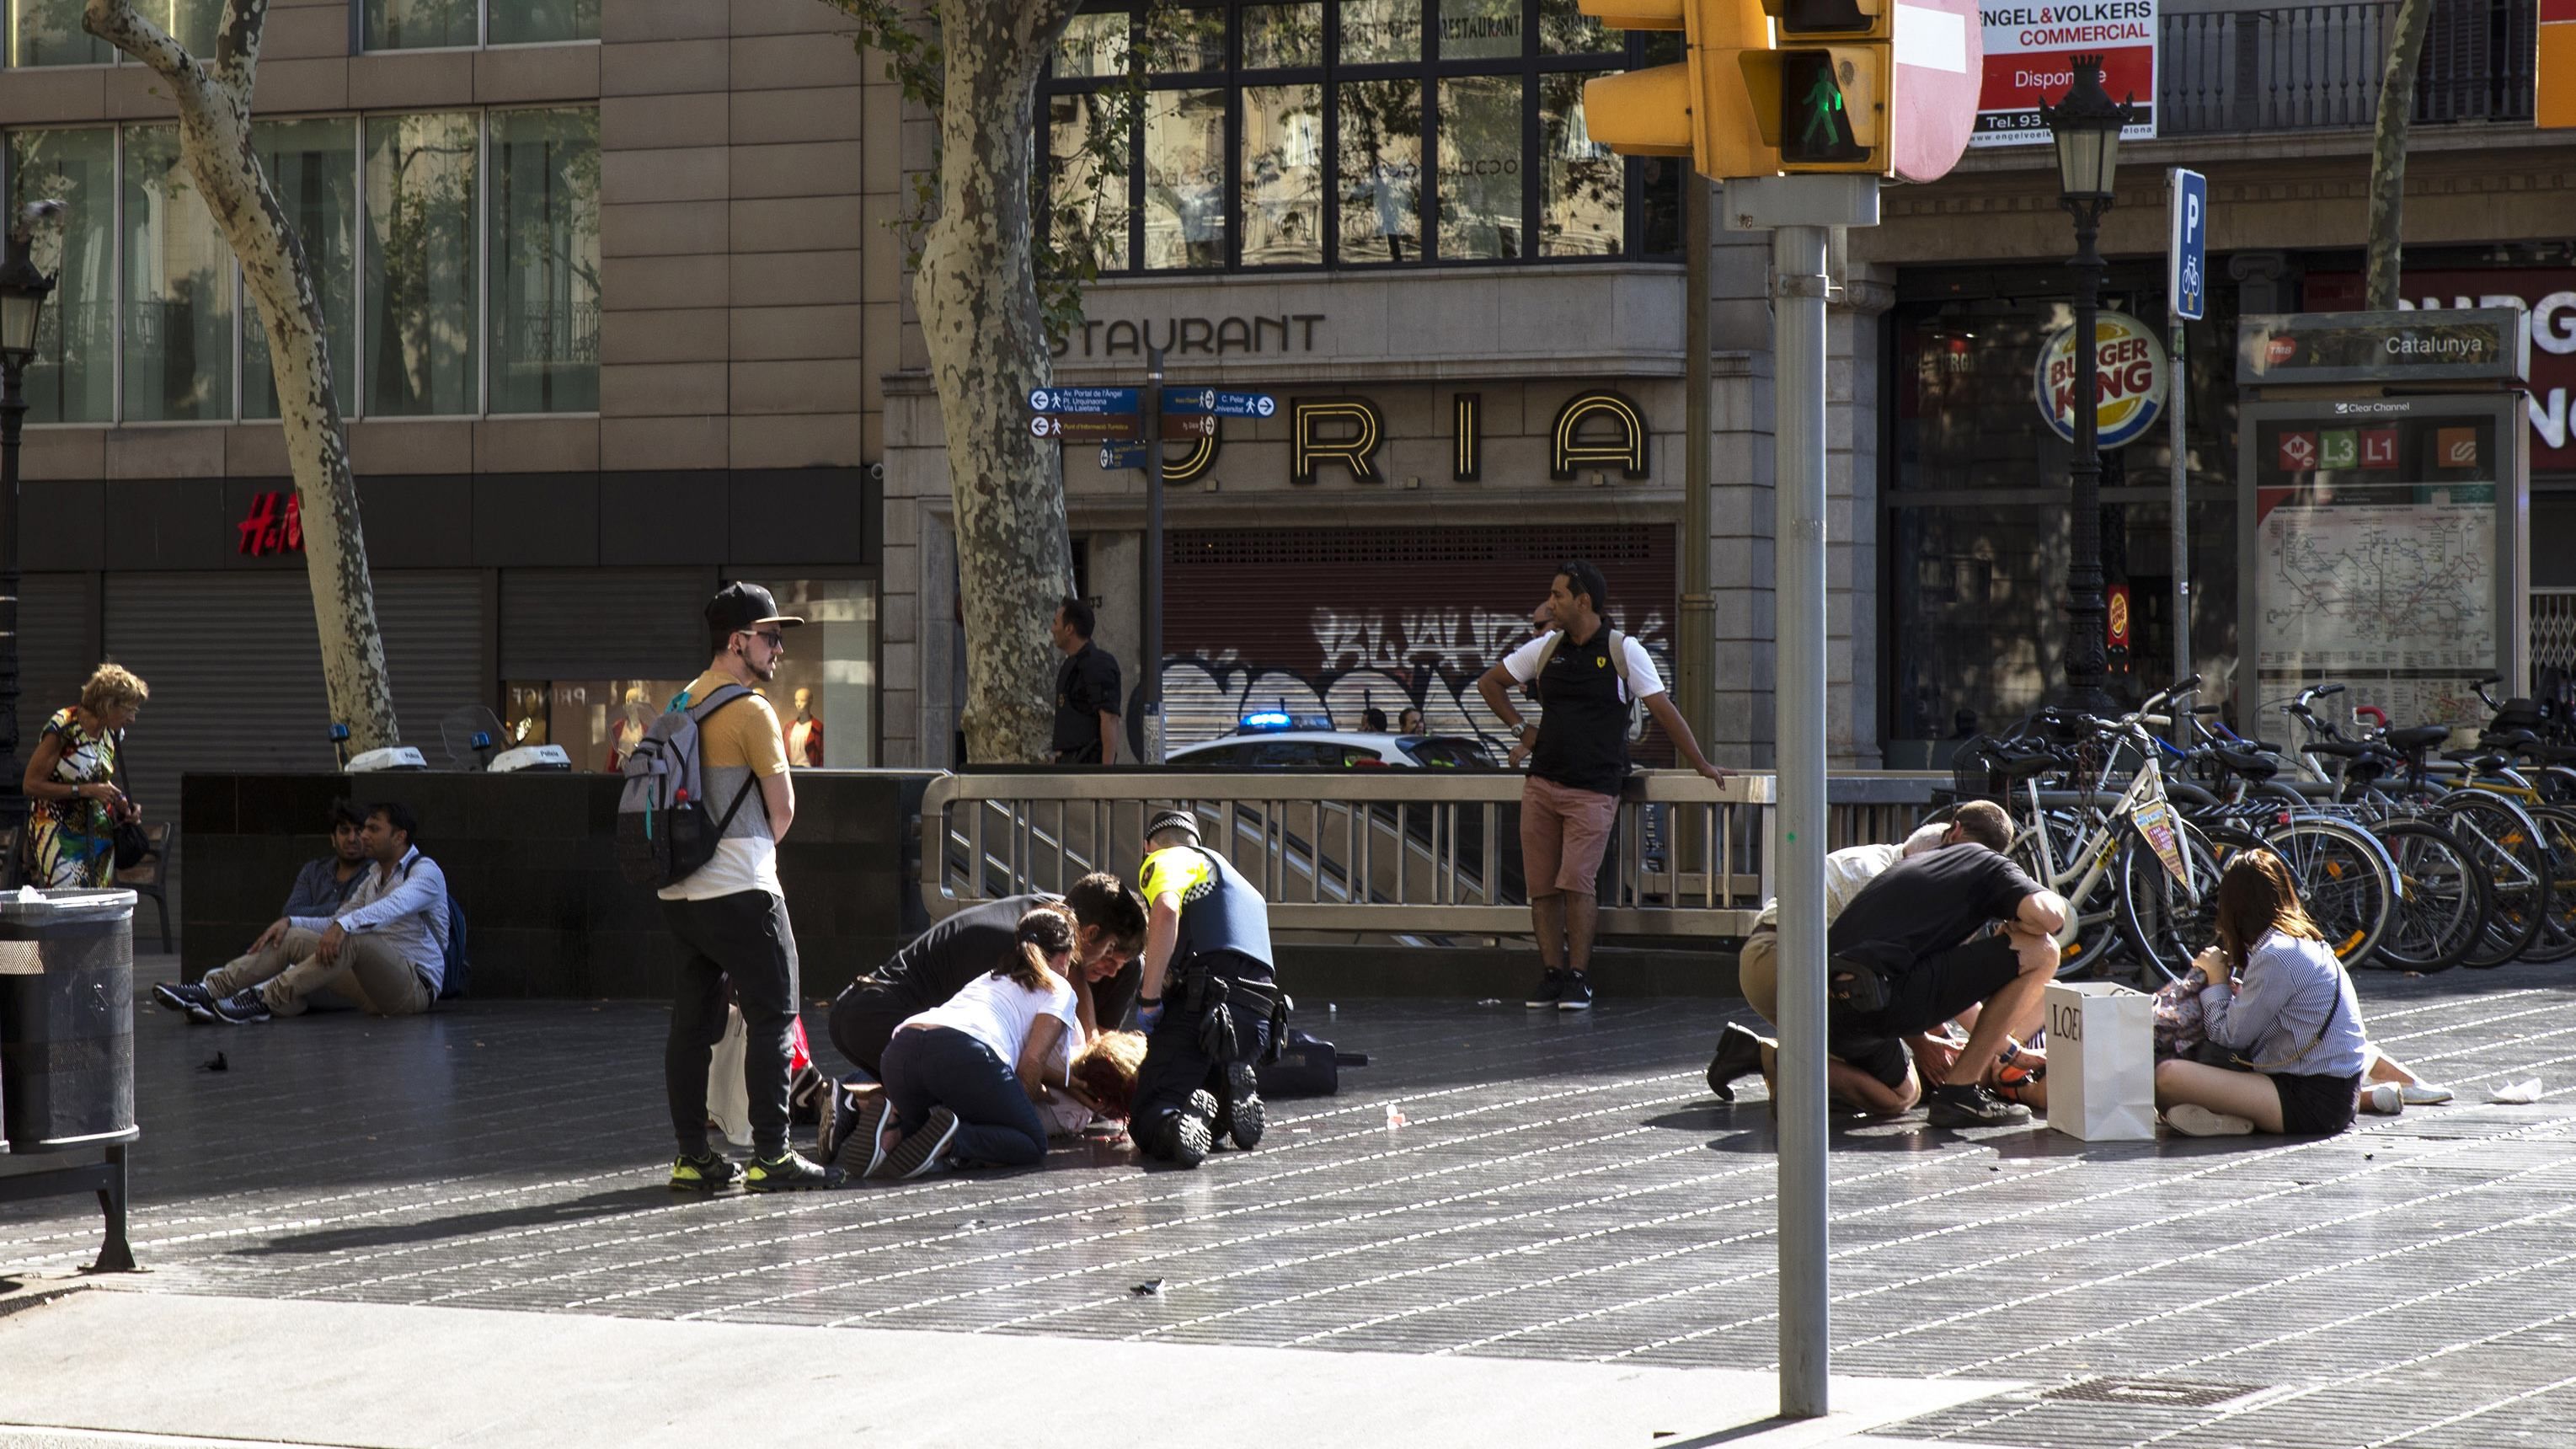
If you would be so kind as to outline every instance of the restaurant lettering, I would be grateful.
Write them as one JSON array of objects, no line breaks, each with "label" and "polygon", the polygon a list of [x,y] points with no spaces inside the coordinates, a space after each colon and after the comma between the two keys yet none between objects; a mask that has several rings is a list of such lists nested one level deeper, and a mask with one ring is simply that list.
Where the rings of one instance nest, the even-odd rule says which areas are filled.
[{"label": "restaurant lettering", "polygon": [[1055,358],[1144,357],[1150,347],[1172,355],[1281,354],[1315,351],[1317,326],[1328,319],[1326,314],[1287,314],[1275,316],[1187,316],[1156,319],[1086,319],[1079,333],[1055,340],[1051,350]]}]

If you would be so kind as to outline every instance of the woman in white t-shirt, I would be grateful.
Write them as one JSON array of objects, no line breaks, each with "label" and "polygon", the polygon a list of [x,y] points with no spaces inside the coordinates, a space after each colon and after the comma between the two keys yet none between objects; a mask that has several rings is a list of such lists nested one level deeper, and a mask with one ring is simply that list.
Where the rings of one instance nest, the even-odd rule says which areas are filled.
[{"label": "woman in white t-shirt", "polygon": [[992,972],[965,985],[943,1005],[910,1016],[896,1030],[882,1057],[884,1087],[853,1126],[851,1143],[868,1145],[863,1176],[892,1179],[920,1177],[950,1163],[1008,1166],[1034,1166],[1046,1156],[1048,1131],[1039,1108],[1064,1092],[1069,1044],[1080,1034],[1075,993],[1065,976],[1075,944],[1071,914],[1051,904],[1022,916],[1012,946]]}]

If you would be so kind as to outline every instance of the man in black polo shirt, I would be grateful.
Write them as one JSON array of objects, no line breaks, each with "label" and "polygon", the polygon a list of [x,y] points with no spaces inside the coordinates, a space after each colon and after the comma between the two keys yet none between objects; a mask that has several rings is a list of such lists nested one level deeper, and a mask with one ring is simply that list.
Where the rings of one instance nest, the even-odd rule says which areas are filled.
[{"label": "man in black polo shirt", "polygon": [[1091,606],[1077,597],[1064,597],[1050,624],[1051,639],[1066,657],[1057,670],[1051,755],[1057,764],[1116,764],[1122,700],[1120,670],[1116,659],[1091,641],[1096,621]]},{"label": "man in black polo shirt", "polygon": [[2060,962],[2055,936],[2066,920],[2067,902],[2034,882],[2001,850],[2009,844],[2009,825],[1962,818],[1960,825],[1971,840],[1909,857],[1881,873],[1850,901],[1828,929],[1828,1050],[1833,1056],[1889,1080],[1887,1072],[1903,1073],[1906,1038],[1920,1036],[1971,1008],[1980,1007],[1968,1044],[1925,1088],[1931,1125],[1945,1127],[2000,1125],[2028,1119],[2028,1109],[1998,1098],[1978,1084],[1985,1067],[1996,1059],[2007,1034],[2026,1039],[2040,1022],[2043,992]]},{"label": "man in black polo shirt", "polygon": [[[1523,645],[1480,677],[1477,686],[1488,708],[1526,742],[1535,735],[1522,801],[1521,828],[1526,884],[1545,975],[1527,1006],[1584,1009],[1594,1002],[1588,969],[1597,916],[1597,883],[1629,762],[1630,702],[1639,700],[1694,770],[1712,781],[1723,782],[1727,773],[1704,758],[1691,730],[1670,701],[1654,664],[1638,641],[1609,628],[1605,619],[1606,583],[1597,567],[1579,559],[1562,565],[1550,586],[1549,613],[1557,628]],[[1524,722],[1509,693],[1534,679],[1543,713],[1535,727]]]}]

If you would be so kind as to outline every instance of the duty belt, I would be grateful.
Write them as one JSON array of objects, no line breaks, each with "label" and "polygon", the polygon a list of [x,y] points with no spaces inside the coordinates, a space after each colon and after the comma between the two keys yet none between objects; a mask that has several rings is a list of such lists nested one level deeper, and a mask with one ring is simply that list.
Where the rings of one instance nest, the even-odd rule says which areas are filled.
[{"label": "duty belt", "polygon": [[1241,1047],[1237,1017],[1245,1012],[1268,1016],[1269,1042],[1259,1060],[1265,1064],[1277,1059],[1294,1002],[1273,983],[1218,974],[1202,962],[1187,967],[1171,994],[1173,1007],[1186,1019],[1196,1018],[1199,1045],[1206,1054],[1220,1060],[1235,1060]]}]

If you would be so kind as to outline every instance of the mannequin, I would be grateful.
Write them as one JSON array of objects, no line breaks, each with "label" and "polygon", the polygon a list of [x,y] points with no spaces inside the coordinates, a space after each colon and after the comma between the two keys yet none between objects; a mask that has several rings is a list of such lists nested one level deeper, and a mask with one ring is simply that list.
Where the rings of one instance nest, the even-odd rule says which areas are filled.
[{"label": "mannequin", "polygon": [[812,711],[812,689],[800,686],[793,692],[794,713],[783,727],[784,740],[791,765],[805,767],[820,767],[824,760],[824,724]]},{"label": "mannequin", "polygon": [[642,685],[630,685],[624,693],[622,717],[612,736],[610,757],[607,768],[612,773],[619,771],[625,758],[644,736],[652,721],[653,713]]}]

